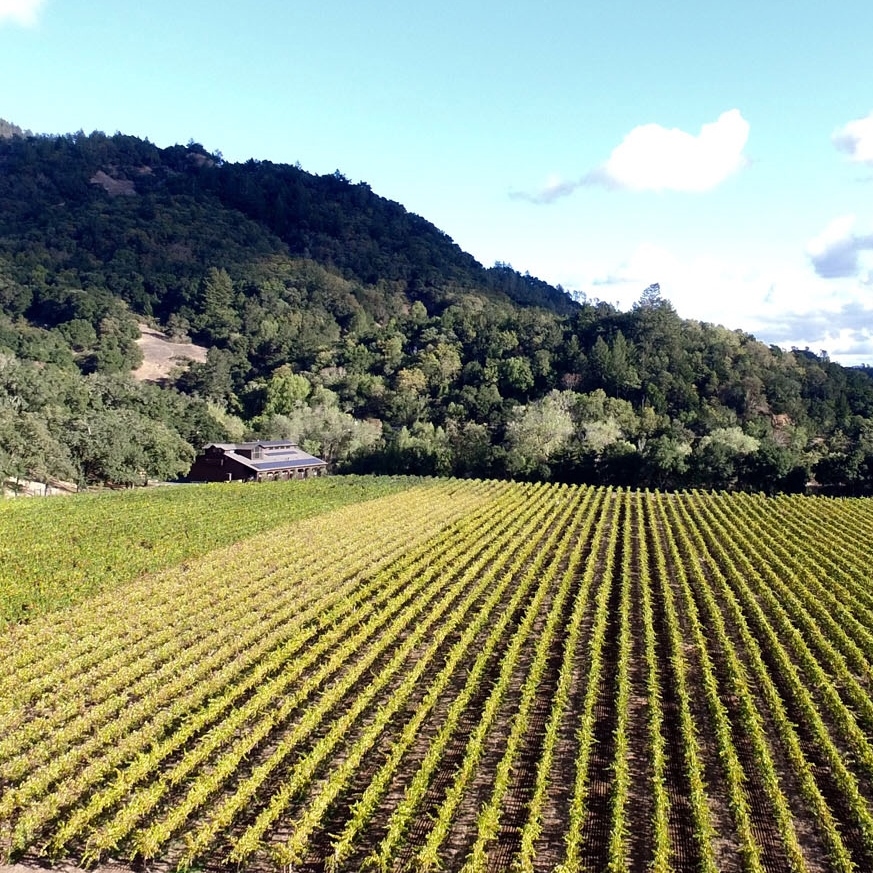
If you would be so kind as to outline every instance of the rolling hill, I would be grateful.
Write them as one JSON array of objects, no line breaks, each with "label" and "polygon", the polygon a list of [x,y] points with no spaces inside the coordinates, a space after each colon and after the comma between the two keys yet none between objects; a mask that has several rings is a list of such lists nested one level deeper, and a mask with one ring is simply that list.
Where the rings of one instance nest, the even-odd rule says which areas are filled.
[{"label": "rolling hill", "polygon": [[[0,144],[0,468],[9,477],[57,476],[79,482],[128,484],[183,474],[197,447],[209,440],[254,436],[293,439],[339,468],[362,471],[560,479],[566,481],[787,490],[816,486],[855,494],[873,489],[873,384],[865,371],[845,369],[807,350],[769,348],[743,332],[681,319],[653,283],[629,312],[566,292],[501,263],[486,269],[431,223],[338,172],[323,176],[267,160],[231,163],[193,143],[164,148],[125,134],[32,135],[5,123]],[[177,341],[193,340],[208,350],[206,358],[150,384],[134,383],[142,321]]]}]

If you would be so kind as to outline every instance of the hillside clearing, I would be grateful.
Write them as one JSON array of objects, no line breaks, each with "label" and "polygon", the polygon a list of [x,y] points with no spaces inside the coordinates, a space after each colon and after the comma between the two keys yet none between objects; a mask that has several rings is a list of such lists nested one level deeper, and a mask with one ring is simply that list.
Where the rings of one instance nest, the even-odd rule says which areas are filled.
[{"label": "hillside clearing", "polygon": [[208,350],[204,347],[190,342],[185,343],[174,341],[159,331],[143,323],[139,323],[140,336],[136,343],[143,355],[143,362],[132,374],[133,378],[142,381],[160,381],[169,377],[175,368],[188,365],[192,362],[205,363]]}]

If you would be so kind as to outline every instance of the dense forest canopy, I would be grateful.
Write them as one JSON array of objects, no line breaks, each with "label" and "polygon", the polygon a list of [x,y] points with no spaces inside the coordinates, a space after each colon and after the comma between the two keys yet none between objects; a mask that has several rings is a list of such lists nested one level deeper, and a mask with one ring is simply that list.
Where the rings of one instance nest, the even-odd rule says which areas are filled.
[{"label": "dense forest canopy", "polygon": [[[431,223],[337,173],[321,176],[267,161],[229,162],[193,143],[165,148],[122,134],[36,136],[0,119],[0,476],[124,484],[183,475],[201,444],[220,439],[289,438],[344,470],[549,479],[648,486],[803,490],[809,482],[837,493],[873,492],[873,381],[865,369],[844,369],[821,354],[766,346],[745,333],[680,318],[654,283],[628,312],[572,294],[500,263],[486,269]],[[139,322],[208,346],[207,360],[179,370],[160,385],[135,382],[130,374],[140,361]]]}]

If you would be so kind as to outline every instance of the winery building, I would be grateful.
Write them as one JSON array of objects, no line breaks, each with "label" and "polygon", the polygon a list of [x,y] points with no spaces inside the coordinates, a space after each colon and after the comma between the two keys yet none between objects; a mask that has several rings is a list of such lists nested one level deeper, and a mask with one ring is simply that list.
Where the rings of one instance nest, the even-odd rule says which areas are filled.
[{"label": "winery building", "polygon": [[272,440],[233,444],[227,443],[214,443],[207,445],[197,457],[187,476],[189,481],[262,481],[300,479],[325,475],[327,466],[326,462],[303,451],[292,442]]}]

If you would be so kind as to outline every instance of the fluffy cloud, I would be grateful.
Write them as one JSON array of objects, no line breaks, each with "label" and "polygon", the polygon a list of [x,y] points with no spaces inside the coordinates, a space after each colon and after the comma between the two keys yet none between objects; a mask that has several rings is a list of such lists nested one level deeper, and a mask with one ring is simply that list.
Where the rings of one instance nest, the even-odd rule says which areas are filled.
[{"label": "fluffy cloud", "polygon": [[533,192],[511,192],[511,197],[535,203],[550,203],[586,185],[599,185],[607,188],[646,191],[704,192],[713,189],[747,164],[744,150],[749,134],[749,125],[737,108],[721,113],[716,121],[703,125],[697,135],[651,123],[635,127],[612,152],[606,163],[577,180],[563,180],[552,176],[540,190]]},{"label": "fluffy cloud", "polygon": [[0,0],[0,25],[10,21],[27,26],[35,24],[40,10],[45,0]]},{"label": "fluffy cloud", "polygon": [[832,140],[834,144],[838,149],[847,153],[853,162],[873,164],[873,111],[868,116],[851,121],[834,133]]},{"label": "fluffy cloud", "polygon": [[[853,300],[841,304],[836,309],[816,308],[803,312],[766,313],[759,317],[759,331],[763,327],[771,341],[781,344],[791,344],[799,347],[808,345],[812,348],[829,341],[828,351],[839,354],[855,351],[861,346],[867,347],[873,345],[873,310],[860,300]],[[873,359],[873,354],[868,359]]]},{"label": "fluffy cloud", "polygon": [[[861,254],[866,251],[873,251],[873,234],[858,234],[854,232],[855,216],[847,215],[834,220],[816,237],[807,244],[807,251],[817,275],[828,279],[854,277],[862,277]],[[871,276],[868,272],[866,280],[870,281]]]},{"label": "fluffy cloud", "polygon": [[743,152],[749,133],[749,125],[737,109],[725,112],[714,122],[704,125],[696,136],[675,128],[668,129],[656,124],[647,124],[634,128],[614,150],[606,164],[587,178],[592,182],[600,182],[608,186],[634,190],[701,192],[713,189],[748,163]]},{"label": "fluffy cloud", "polygon": [[637,246],[624,261],[595,272],[574,286],[588,290],[590,295],[618,304],[622,308],[630,307],[650,283],[659,282],[663,296],[670,300],[681,316],[724,325],[728,327],[752,330],[748,314],[757,311],[772,292],[772,278],[761,271],[746,269],[711,255],[699,254],[688,257],[681,257],[663,247],[646,242]]},{"label": "fluffy cloud", "polygon": [[651,282],[659,282],[663,296],[672,303],[681,317],[696,319],[751,333],[763,342],[818,351],[826,349],[832,359],[846,365],[873,364],[873,288],[854,278],[824,279],[800,259],[795,264],[763,263],[742,266],[731,255],[694,255],[685,258],[649,242],[638,245],[625,260],[611,264],[589,265],[561,279],[563,284],[628,309]]},{"label": "fluffy cloud", "polygon": [[828,309],[818,309],[796,314],[789,313],[763,318],[754,332],[761,338],[784,347],[809,348],[815,352],[826,351],[831,359],[846,366],[869,365],[873,362],[873,308],[866,306],[860,301],[852,301],[844,304],[835,311]]}]

